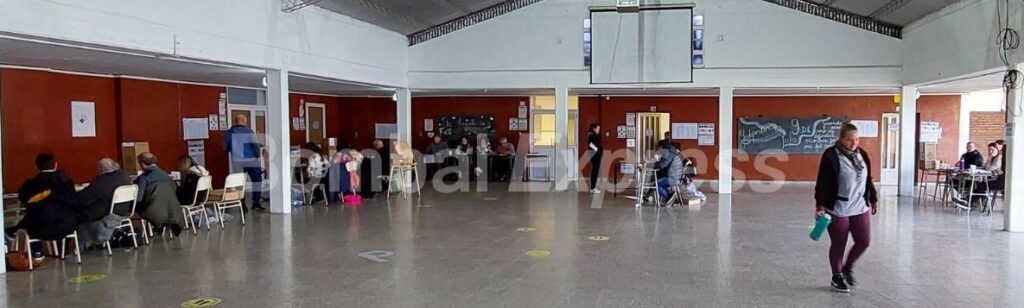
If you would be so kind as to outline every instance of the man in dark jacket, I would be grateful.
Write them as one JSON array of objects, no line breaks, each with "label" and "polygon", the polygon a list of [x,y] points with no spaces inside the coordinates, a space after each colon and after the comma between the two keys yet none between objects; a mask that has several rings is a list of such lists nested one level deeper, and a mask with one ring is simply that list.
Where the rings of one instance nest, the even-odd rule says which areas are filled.
[{"label": "man in dark jacket", "polygon": [[176,193],[177,185],[157,164],[157,158],[154,154],[146,152],[138,155],[138,163],[145,170],[135,181],[139,188],[136,211],[144,218],[159,227],[170,227],[175,237],[179,234],[184,224],[184,218]]},{"label": "man in dark jacket", "polygon": [[261,204],[261,194],[262,188],[263,170],[260,159],[262,154],[261,146],[255,133],[252,129],[248,127],[248,119],[245,115],[239,114],[234,119],[234,124],[225,134],[224,141],[225,149],[230,155],[231,164],[237,168],[241,168],[247,175],[250,182],[247,187],[251,192],[247,199],[249,200],[249,208],[259,210],[264,210]]},{"label": "man in dark jacket", "polygon": [[384,184],[380,176],[387,175],[390,171],[390,153],[389,148],[385,146],[383,140],[377,139],[372,143],[373,149],[368,151],[363,151],[364,158],[359,169],[361,181],[363,183],[360,187],[360,195],[364,198],[372,198],[378,192],[384,191]]},{"label": "man in dark jacket", "polygon": [[75,192],[73,182],[62,172],[56,170],[57,166],[56,160],[52,154],[40,154],[35,158],[35,163],[39,172],[35,177],[24,182],[18,192],[18,199],[26,209],[25,215],[19,223],[6,231],[8,236],[12,236],[18,229],[24,229],[33,239],[48,240],[59,240],[72,233],[78,225],[78,216],[70,202]]},{"label": "man in dark jacket", "polygon": [[965,169],[969,169],[972,165],[979,169],[984,168],[985,164],[983,155],[979,152],[977,148],[976,143],[972,141],[967,143],[966,149],[967,151],[962,155],[960,159],[962,163],[961,168]]},{"label": "man in dark jacket", "polygon": [[[114,226],[104,226],[103,219],[110,214],[113,193],[120,186],[131,184],[130,180],[120,169],[120,165],[111,158],[103,158],[96,163],[98,175],[90,182],[89,186],[78,193],[74,203],[78,211],[81,224],[78,228],[80,237],[86,244],[93,243],[98,244],[107,240],[106,236],[100,236],[100,233],[109,234],[109,230]],[[122,218],[128,216],[131,209],[131,203],[124,203],[114,206],[114,213]],[[107,232],[100,231],[105,228]]]}]

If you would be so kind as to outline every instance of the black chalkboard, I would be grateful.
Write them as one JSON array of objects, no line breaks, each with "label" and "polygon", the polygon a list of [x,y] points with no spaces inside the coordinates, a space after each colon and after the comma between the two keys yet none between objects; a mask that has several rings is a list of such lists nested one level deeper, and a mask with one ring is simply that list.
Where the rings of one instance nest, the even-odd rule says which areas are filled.
[{"label": "black chalkboard", "polygon": [[742,117],[738,119],[738,132],[739,150],[751,154],[760,153],[769,150],[781,151],[790,154],[820,154],[826,149],[834,144],[838,138],[841,127],[845,121],[845,117],[823,116],[822,117],[804,118],[789,117],[785,118],[746,118]]},{"label": "black chalkboard", "polygon": [[480,137],[486,137],[491,143],[495,132],[494,125],[494,117],[485,115],[479,116],[442,116],[438,121],[438,132],[441,137],[450,144],[457,144],[462,137],[466,137],[474,146]]}]

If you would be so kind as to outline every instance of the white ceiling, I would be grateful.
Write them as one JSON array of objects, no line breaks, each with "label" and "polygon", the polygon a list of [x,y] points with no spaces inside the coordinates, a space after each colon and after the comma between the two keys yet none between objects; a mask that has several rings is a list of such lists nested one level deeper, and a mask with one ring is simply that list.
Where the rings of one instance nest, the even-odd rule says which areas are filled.
[{"label": "white ceiling", "polygon": [[[879,21],[900,26],[904,26],[925,16],[938,11],[943,8],[960,0],[807,0],[819,4],[825,4],[831,7],[859,15],[869,17]],[[884,11],[878,11],[890,3],[894,5],[895,9]],[[878,12],[876,16],[871,15]]]},{"label": "white ceiling", "polygon": [[[253,88],[264,88],[263,83],[265,70],[213,63],[199,62],[187,59],[172,58],[140,53],[106,49],[93,49],[13,37],[0,37],[0,65],[18,66],[50,69],[62,71],[145,78]],[[372,95],[390,96],[393,90],[388,88],[315,78],[310,76],[292,75],[289,79],[291,92],[299,92],[345,96],[357,96]]]},{"label": "white ceiling", "polygon": [[317,3],[316,5],[325,9],[354,18],[394,31],[407,35],[420,31],[469,14],[503,2],[502,0],[324,0]]}]

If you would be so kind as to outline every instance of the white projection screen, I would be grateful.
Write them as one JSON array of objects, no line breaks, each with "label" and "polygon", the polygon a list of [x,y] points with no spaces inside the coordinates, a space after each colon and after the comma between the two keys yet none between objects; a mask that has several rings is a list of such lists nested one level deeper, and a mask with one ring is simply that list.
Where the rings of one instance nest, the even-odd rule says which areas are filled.
[{"label": "white projection screen", "polygon": [[591,84],[665,83],[685,83],[692,82],[692,8],[673,8],[671,9],[645,9],[637,13],[621,13],[614,11],[591,11],[592,33],[592,51]]}]

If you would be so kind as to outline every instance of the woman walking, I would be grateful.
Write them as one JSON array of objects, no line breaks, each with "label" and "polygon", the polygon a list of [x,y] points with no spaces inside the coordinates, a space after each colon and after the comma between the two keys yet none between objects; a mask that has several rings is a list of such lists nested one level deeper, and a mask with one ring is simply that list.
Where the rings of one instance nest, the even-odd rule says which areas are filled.
[{"label": "woman walking", "polygon": [[592,123],[589,127],[589,133],[587,138],[588,142],[588,148],[592,153],[590,161],[591,168],[590,185],[592,194],[598,194],[601,192],[597,185],[599,179],[602,154],[603,148],[601,144],[600,131],[600,125],[596,123]]},{"label": "woman walking", "polygon": [[[833,217],[828,229],[831,242],[829,257],[832,273],[831,285],[834,291],[848,293],[856,283],[852,273],[855,262],[866,250],[870,243],[870,216],[877,213],[877,193],[872,181],[870,160],[866,152],[859,147],[859,138],[856,126],[847,123],[842,126],[839,139],[835,145],[825,150],[822,156],[815,188],[816,216],[828,214]],[[847,240],[852,235],[855,244],[846,255]]]}]

